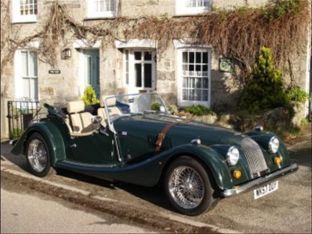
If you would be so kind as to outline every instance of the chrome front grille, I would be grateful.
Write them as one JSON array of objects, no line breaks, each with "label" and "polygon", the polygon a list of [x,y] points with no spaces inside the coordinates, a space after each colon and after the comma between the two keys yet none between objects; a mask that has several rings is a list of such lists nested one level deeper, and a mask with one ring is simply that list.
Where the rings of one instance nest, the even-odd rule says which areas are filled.
[{"label": "chrome front grille", "polygon": [[250,169],[252,179],[253,178],[261,175],[260,174],[260,173],[268,169],[264,156],[261,149],[257,143],[253,140],[250,138],[244,138],[241,143],[241,146],[245,156]]}]

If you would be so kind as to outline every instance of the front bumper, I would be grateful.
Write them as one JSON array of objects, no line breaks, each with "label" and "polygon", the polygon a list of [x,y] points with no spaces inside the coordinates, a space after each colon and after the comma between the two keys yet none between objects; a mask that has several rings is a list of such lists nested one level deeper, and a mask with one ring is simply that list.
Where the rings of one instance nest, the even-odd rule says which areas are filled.
[{"label": "front bumper", "polygon": [[260,185],[273,180],[280,177],[290,173],[294,172],[298,169],[298,165],[295,163],[287,167],[272,173],[263,177],[258,178],[245,184],[239,186],[235,186],[235,188],[231,189],[226,189],[221,192],[221,197],[230,197],[249,190]]}]

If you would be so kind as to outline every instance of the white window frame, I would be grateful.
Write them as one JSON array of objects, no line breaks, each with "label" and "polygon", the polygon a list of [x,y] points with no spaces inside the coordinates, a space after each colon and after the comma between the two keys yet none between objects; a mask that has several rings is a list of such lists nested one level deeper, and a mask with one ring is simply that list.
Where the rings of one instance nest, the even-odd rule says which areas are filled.
[{"label": "white window frame", "polygon": [[[38,71],[38,53],[37,55],[37,59],[36,64],[37,62],[36,73],[38,74],[31,76],[24,76],[24,74],[22,74],[22,70],[21,68],[23,65],[22,56],[22,52],[27,52],[28,55],[31,52],[37,52],[33,49],[17,49],[15,53],[14,61],[15,85],[15,98],[19,100],[23,100],[38,101],[39,99],[39,92]],[[36,83],[36,87],[34,98],[23,96],[25,87],[24,86],[24,79],[34,79]],[[28,63],[28,72],[30,69],[30,63]]]},{"label": "white window frame", "polygon": [[[135,49],[131,49],[125,49],[123,55],[124,57],[123,62],[124,60],[123,78],[125,87],[128,89],[128,93],[135,93],[147,91],[151,91],[155,90],[156,76],[156,60],[155,62],[156,51],[152,49],[143,49],[139,48]],[[144,66],[142,66],[142,76],[141,87],[137,87],[136,85],[135,68],[135,64],[151,64],[152,68],[151,87],[145,87],[144,80]],[[153,58],[149,61],[144,60],[144,55],[143,55],[141,60],[135,60],[135,52],[139,52],[143,53],[146,52],[150,52],[152,57]]]},{"label": "white window frame", "polygon": [[[176,0],[176,15],[189,15],[202,14],[208,12],[211,8],[211,4],[212,0]],[[198,1],[198,3],[202,1],[203,1],[207,2],[208,6],[201,6],[189,7],[187,6],[190,1]]]},{"label": "white window frame", "polygon": [[37,14],[21,15],[20,11],[21,5],[21,0],[13,0],[11,1],[12,17],[12,22],[15,23],[32,22],[37,22],[38,6],[38,0],[37,0],[36,5],[37,3]]},{"label": "white window frame", "polygon": [[117,16],[117,14],[118,0],[102,0],[105,1],[111,1],[111,4],[114,4],[114,9],[110,11],[96,11],[96,2],[101,0],[86,0],[86,17],[87,19],[106,18],[113,18]]},{"label": "white window frame", "polygon": [[[197,105],[197,104],[209,107],[211,106],[211,48],[205,47],[206,48],[200,47],[182,47],[177,49],[177,87],[178,105],[180,106],[184,106]],[[184,76],[183,71],[183,52],[207,52],[208,54],[208,64],[207,62],[208,69],[207,73],[208,81],[208,99],[207,101],[203,101],[195,100],[194,101],[190,100],[184,100],[183,97],[183,80]]]}]

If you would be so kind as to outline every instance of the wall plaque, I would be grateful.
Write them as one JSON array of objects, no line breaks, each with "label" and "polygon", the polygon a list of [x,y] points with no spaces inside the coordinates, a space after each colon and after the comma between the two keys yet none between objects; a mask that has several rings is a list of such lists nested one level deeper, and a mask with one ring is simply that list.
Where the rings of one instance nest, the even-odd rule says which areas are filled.
[{"label": "wall plaque", "polygon": [[52,69],[47,72],[50,74],[59,74],[62,72],[60,70],[56,69]]},{"label": "wall plaque", "polygon": [[220,58],[219,61],[219,70],[222,72],[232,72],[233,68],[233,65],[231,59],[225,58]]}]

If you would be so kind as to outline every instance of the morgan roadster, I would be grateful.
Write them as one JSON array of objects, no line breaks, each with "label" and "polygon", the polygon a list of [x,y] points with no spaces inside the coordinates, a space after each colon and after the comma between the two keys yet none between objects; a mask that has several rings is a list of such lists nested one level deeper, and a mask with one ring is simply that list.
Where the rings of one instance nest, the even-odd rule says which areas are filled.
[{"label": "morgan roadster", "polygon": [[13,154],[25,154],[31,171],[34,175],[42,177],[47,175],[51,167],[58,169],[65,169],[109,180],[135,184],[143,186],[154,186],[163,182],[165,192],[171,204],[178,212],[188,215],[197,215],[213,207],[220,198],[230,197],[248,190],[253,190],[255,200],[278,189],[278,183],[277,178],[294,171],[298,168],[296,164],[291,164],[286,147],[275,134],[266,132],[259,128],[245,134],[212,125],[189,121],[172,115],[168,111],[164,102],[156,93],[146,93],[133,95],[109,96],[103,98],[101,105],[86,108],[82,101],[68,102],[66,108],[62,108],[44,104],[48,112],[47,117],[31,124],[16,143],[12,150]]}]

